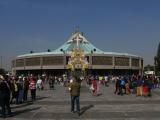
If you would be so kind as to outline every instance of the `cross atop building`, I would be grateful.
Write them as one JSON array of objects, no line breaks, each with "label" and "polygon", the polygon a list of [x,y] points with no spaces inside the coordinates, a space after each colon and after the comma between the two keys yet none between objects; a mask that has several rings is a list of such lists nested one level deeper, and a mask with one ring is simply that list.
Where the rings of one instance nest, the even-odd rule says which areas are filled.
[{"label": "cross atop building", "polygon": [[81,39],[78,33],[75,38],[72,39],[76,42],[77,46],[78,49],[79,47],[79,43],[83,41],[82,37]]},{"label": "cross atop building", "polygon": [[76,26],[75,28],[75,32],[79,32],[79,26]]}]

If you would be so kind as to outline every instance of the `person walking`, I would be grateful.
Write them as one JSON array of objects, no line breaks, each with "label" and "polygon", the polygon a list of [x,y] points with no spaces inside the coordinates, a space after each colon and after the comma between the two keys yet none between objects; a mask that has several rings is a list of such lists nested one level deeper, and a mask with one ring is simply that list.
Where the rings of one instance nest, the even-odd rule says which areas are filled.
[{"label": "person walking", "polygon": [[141,76],[138,76],[137,83],[137,96],[142,96],[143,95],[143,91],[142,80]]},{"label": "person walking", "polygon": [[37,79],[36,87],[38,90],[42,90],[43,88],[43,82],[41,77],[39,77],[38,81]]},{"label": "person walking", "polygon": [[54,89],[55,77],[54,76],[50,76],[49,79],[49,85],[50,89]]},{"label": "person walking", "polygon": [[32,77],[29,85],[29,86],[31,93],[31,97],[32,101],[35,101],[36,99],[36,80],[33,78]]},{"label": "person walking", "polygon": [[109,85],[108,84],[109,80],[108,76],[105,76],[104,78],[105,86],[108,87]]},{"label": "person walking", "polygon": [[7,81],[7,77],[4,78],[1,74],[0,77],[0,103],[2,110],[2,117],[5,118],[6,118],[6,109],[7,107],[8,116],[11,116],[10,99],[10,93],[11,89],[10,91],[10,86]]},{"label": "person walking", "polygon": [[91,84],[92,82],[91,86],[93,95],[96,96],[97,94],[97,83],[96,79],[93,78],[95,77],[91,77],[91,81],[92,79]]},{"label": "person walking", "polygon": [[22,77],[20,76],[17,82],[18,92],[18,104],[22,104],[23,102],[23,96],[24,92],[23,89],[24,91],[24,86],[22,85],[24,85]]},{"label": "person walking", "polygon": [[16,81],[16,79],[14,77],[13,80],[11,82],[11,87],[12,97],[10,103],[13,103],[13,99],[17,100],[16,101],[16,104],[18,104],[18,87]]},{"label": "person walking", "polygon": [[78,84],[78,79],[75,75],[72,79],[74,81],[70,83],[69,86],[70,93],[71,97],[71,113],[72,111],[74,114],[75,110],[74,112],[75,101],[76,103],[76,111],[78,114],[79,116],[80,114],[80,104],[79,100],[80,94],[80,90],[81,86],[79,82]]},{"label": "person walking", "polygon": [[126,79],[125,88],[125,93],[128,95],[131,93],[129,81],[127,80]]},{"label": "person walking", "polygon": [[25,76],[24,81],[24,89],[23,100],[26,101],[27,101],[28,97],[29,84],[29,78],[26,78]]},{"label": "person walking", "polygon": [[118,95],[119,93],[120,95],[120,81],[118,77],[117,77],[115,81],[115,92],[114,93]]}]

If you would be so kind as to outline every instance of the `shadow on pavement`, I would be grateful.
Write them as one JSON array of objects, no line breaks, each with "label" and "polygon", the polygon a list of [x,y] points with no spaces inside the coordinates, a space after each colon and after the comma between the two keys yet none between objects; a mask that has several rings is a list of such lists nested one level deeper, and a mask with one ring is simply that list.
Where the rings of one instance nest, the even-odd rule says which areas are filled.
[{"label": "shadow on pavement", "polygon": [[33,104],[34,103],[30,101],[26,103],[19,104],[16,106],[12,106],[11,109],[22,108]]},{"label": "shadow on pavement", "polygon": [[102,94],[103,93],[98,93],[97,96],[101,96]]},{"label": "shadow on pavement", "polygon": [[38,100],[42,100],[50,97],[41,97],[37,96],[36,98],[37,102]]},{"label": "shadow on pavement", "polygon": [[37,107],[35,108],[31,108],[22,110],[18,110],[14,112],[12,112],[12,117],[19,115],[24,113],[29,112],[40,109],[42,107]]},{"label": "shadow on pavement", "polygon": [[83,115],[85,112],[95,106],[93,105],[88,105],[83,107],[82,107],[80,111],[81,111],[80,114],[81,115]]}]

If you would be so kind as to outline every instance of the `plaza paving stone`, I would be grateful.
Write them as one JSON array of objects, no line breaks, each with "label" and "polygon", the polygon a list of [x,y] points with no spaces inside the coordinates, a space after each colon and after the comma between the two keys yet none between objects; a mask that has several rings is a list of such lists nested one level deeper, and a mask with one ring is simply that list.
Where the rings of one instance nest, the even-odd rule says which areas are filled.
[{"label": "plaza paving stone", "polygon": [[114,85],[112,84],[108,87],[101,86],[101,88],[99,91],[99,96],[92,96],[90,92],[89,87],[87,86],[83,83],[81,90],[80,102],[81,106],[81,115],[79,116],[78,114],[70,112],[70,95],[67,88],[64,87],[60,85],[56,85],[54,90],[50,90],[46,85],[44,91],[38,91],[37,89],[37,100],[34,102],[29,101],[26,103],[15,105],[16,104],[11,105],[13,114],[13,117],[7,118],[7,120],[61,120],[96,120],[149,120],[159,120],[160,118],[160,89],[153,90],[153,94],[152,97],[147,98],[143,97],[137,97],[134,95],[127,95],[119,96],[114,94]]}]

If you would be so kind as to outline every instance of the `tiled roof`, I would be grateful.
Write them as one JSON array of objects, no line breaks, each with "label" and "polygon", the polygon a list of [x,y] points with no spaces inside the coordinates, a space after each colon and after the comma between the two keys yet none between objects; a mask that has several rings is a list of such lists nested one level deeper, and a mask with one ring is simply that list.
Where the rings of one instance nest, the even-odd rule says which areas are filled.
[{"label": "tiled roof", "polygon": [[78,47],[84,49],[85,53],[88,54],[89,54],[93,52],[95,54],[100,54],[115,55],[121,55],[128,56],[139,57],[139,56],[126,53],[109,52],[105,52],[99,49],[92,44],[84,37],[83,33],[82,33],[78,31],[74,33],[73,33],[70,38],[69,38],[67,42],[66,42],[61,46],[53,51],[49,52],[45,52],[35,53],[26,54],[18,56],[19,57],[29,57],[34,56],[49,55],[63,54],[66,53],[66,54],[71,53],[71,52],[73,49]]}]

